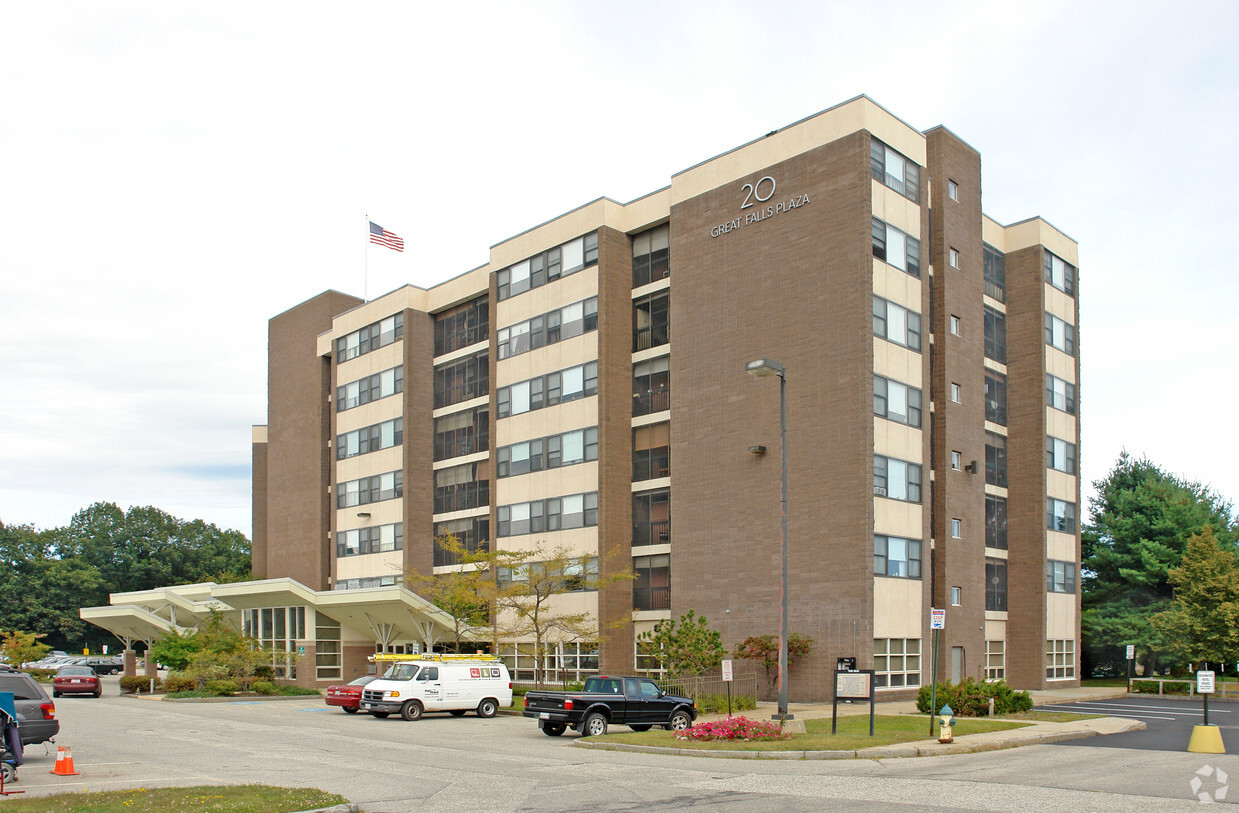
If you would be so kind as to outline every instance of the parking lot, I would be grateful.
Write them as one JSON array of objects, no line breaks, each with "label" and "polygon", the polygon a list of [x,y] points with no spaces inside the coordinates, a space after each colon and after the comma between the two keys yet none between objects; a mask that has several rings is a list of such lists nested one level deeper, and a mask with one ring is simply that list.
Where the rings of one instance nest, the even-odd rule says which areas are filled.
[{"label": "parking lot", "polygon": [[[1193,698],[1144,695],[1130,695],[1119,699],[1066,704],[1038,707],[1048,711],[1064,711],[1124,717],[1144,721],[1147,730],[1094,738],[1073,743],[1073,745],[1105,748],[1122,748],[1164,751],[1186,751],[1193,727],[1203,723],[1203,709],[1200,695]],[[1239,704],[1214,701],[1209,704],[1209,724],[1219,726],[1227,754],[1239,754]]]},{"label": "parking lot", "polygon": [[58,742],[71,748],[78,776],[52,776],[56,748],[30,747],[16,787],[33,796],[63,791],[242,783],[319,787],[359,803],[366,813],[481,811],[668,811],[696,807],[738,812],[759,809],[786,811],[959,811],[963,810],[1064,811],[1199,810],[1188,785],[1205,764],[1239,776],[1237,757],[1091,747],[1092,740],[973,754],[915,759],[822,761],[717,759],[582,749],[572,733],[558,739],[542,735],[534,722],[514,715],[486,719],[432,715],[416,722],[344,714],[315,698],[264,701],[170,702],[119,695],[116,678],[105,678],[104,697],[66,697],[55,701],[63,729]]}]

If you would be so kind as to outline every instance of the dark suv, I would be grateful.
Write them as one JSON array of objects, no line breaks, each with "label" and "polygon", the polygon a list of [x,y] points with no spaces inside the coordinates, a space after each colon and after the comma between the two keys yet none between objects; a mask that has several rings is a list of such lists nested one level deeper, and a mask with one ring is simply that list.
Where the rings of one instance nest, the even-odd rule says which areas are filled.
[{"label": "dark suv", "polygon": [[23,746],[40,743],[50,740],[59,733],[60,723],[55,717],[55,706],[43,688],[27,673],[0,669],[0,692],[13,692],[18,716],[20,736]]}]

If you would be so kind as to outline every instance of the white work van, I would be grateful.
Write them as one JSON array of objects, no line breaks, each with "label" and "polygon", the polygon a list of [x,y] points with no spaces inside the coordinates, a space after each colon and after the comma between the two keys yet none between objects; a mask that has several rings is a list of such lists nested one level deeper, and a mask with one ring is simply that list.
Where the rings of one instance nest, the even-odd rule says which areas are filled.
[{"label": "white work van", "polygon": [[425,712],[448,712],[457,717],[472,709],[480,717],[494,717],[500,707],[510,706],[512,702],[512,686],[507,666],[501,660],[463,656],[436,656],[421,658],[415,656],[393,663],[382,676],[364,687],[360,710],[382,718],[398,712],[404,720],[418,720]]}]

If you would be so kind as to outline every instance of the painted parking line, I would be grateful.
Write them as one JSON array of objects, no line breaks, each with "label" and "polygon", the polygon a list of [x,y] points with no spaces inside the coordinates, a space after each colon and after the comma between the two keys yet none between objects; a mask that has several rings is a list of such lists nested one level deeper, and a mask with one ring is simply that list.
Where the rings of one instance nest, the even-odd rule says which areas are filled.
[{"label": "painted parking line", "polygon": [[[1083,701],[1078,703],[1062,704],[1055,704],[1056,708],[1074,707],[1072,708],[1084,707],[1106,709],[1129,709],[1141,711],[1166,712],[1181,712],[1195,714],[1201,713],[1201,706],[1187,707],[1170,707],[1159,705],[1147,705],[1095,702],[1091,703]],[[1216,709],[1217,713],[1231,713],[1232,709]]]},{"label": "painted parking line", "polygon": [[329,711],[332,709],[324,708],[304,708],[300,709],[296,709],[296,711],[303,712],[324,712]]}]

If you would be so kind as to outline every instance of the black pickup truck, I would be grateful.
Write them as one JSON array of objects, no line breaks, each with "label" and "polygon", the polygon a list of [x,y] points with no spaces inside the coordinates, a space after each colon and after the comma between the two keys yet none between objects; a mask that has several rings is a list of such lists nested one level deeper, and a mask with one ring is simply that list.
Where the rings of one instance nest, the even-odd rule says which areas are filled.
[{"label": "black pickup truck", "polygon": [[666,694],[650,679],[639,677],[613,677],[600,675],[587,678],[582,692],[528,692],[525,696],[524,716],[537,719],[542,732],[549,736],[560,736],[569,727],[580,731],[587,736],[602,736],[610,724],[623,724],[635,731],[646,731],[656,725],[671,730],[681,730],[691,726],[697,714],[693,699]]}]

